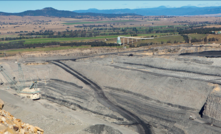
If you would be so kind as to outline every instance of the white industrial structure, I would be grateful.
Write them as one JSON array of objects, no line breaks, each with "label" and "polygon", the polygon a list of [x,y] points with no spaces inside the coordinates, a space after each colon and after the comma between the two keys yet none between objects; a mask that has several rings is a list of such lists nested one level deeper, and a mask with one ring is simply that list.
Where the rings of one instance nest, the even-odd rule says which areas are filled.
[{"label": "white industrial structure", "polygon": [[120,36],[117,38],[117,42],[120,46],[122,43],[121,42],[121,38],[123,38],[123,44],[124,46],[124,41],[125,43],[124,39],[127,39],[127,44],[129,44],[129,39],[132,39],[132,45],[133,43],[133,39],[137,40],[136,41],[136,43],[138,39],[144,40],[145,39],[155,39],[153,38],[147,38],[133,37]]}]

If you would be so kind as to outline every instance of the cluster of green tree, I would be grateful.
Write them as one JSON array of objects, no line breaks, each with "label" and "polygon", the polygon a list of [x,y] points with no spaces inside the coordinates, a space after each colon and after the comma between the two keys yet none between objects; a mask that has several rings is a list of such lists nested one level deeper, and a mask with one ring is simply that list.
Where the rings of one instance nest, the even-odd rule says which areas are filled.
[{"label": "cluster of green tree", "polygon": [[148,46],[154,44],[151,42],[149,43],[142,43],[138,45],[140,46]]},{"label": "cluster of green tree", "polygon": [[27,33],[26,35],[54,35],[55,32],[52,30],[47,30],[43,31],[44,30],[37,32],[32,31],[31,33]]},{"label": "cluster of green tree", "polygon": [[210,24],[221,24],[221,22],[216,22],[218,21],[212,22],[209,21],[197,22],[183,21],[174,21],[174,23],[187,23],[189,25],[199,25],[204,26]]},{"label": "cluster of green tree", "polygon": [[25,44],[25,41],[13,41],[15,42],[4,43],[0,43],[0,50],[10,49],[27,48],[32,48],[41,47],[52,46],[56,45],[61,46],[79,46],[88,45],[92,47],[101,46],[119,46],[119,45],[114,43],[98,42],[75,42],[65,43],[55,42],[41,43]]},{"label": "cluster of green tree", "polygon": [[191,39],[191,42],[202,42],[202,41],[206,42],[209,41],[207,42],[214,41],[218,41],[218,38],[213,38],[215,37],[211,38],[208,38],[208,41],[206,36],[204,39],[197,39],[195,38]]},{"label": "cluster of green tree", "polygon": [[193,38],[192,40],[191,38],[191,43],[194,42],[199,42],[203,41],[203,39],[199,39]]},{"label": "cluster of green tree", "polygon": [[99,42],[72,42],[68,43],[60,43],[60,46],[73,46],[71,47],[76,46],[80,46],[87,45],[88,47],[88,45],[92,47],[101,46],[120,46],[117,44],[113,43]]},{"label": "cluster of green tree", "polygon": [[212,25],[210,24],[220,25],[221,23],[221,22],[216,22],[218,21],[212,22],[208,21],[204,21],[202,22],[189,22],[188,25],[198,25],[196,24],[200,25],[199,24],[202,26],[205,26],[209,24]]},{"label": "cluster of green tree", "polygon": [[174,21],[174,23],[188,23],[188,21]]},{"label": "cluster of green tree", "polygon": [[107,27],[107,24],[102,24],[104,25],[85,25],[79,26],[81,25],[77,26],[74,27],[78,28],[85,28],[90,27],[88,28],[101,27]]},{"label": "cluster of green tree", "polygon": [[173,32],[174,33],[178,31],[175,29],[168,30],[166,29],[164,30],[156,30],[155,33],[168,33]]},{"label": "cluster of green tree", "polygon": [[189,37],[186,35],[182,35],[184,34],[180,35],[184,37],[183,38],[187,44],[188,42],[189,44]]},{"label": "cluster of green tree", "polygon": [[42,38],[57,38],[61,36],[41,36],[43,37],[39,36],[22,36],[22,35],[19,37],[10,37],[0,38],[0,41],[10,41],[15,40],[28,39]]},{"label": "cluster of green tree", "polygon": [[210,28],[205,28],[201,27],[203,28],[197,28],[193,29],[193,28],[185,30],[180,29],[178,30],[179,34],[188,34],[192,33],[203,34],[212,34],[212,31],[220,31],[221,29],[221,28],[214,28],[216,27]]},{"label": "cluster of green tree", "polygon": [[[93,42],[93,44],[91,44],[91,47],[96,47],[109,46],[118,46],[120,45],[115,43],[111,43],[99,42]],[[91,43],[92,43],[92,42],[91,41]]]},{"label": "cluster of green tree", "polygon": [[114,31],[121,30],[121,28],[117,28],[113,27],[114,28],[94,28],[94,30],[109,30]]},{"label": "cluster of green tree", "polygon": [[[169,40],[166,42],[162,41],[159,43],[152,43],[154,42],[146,43],[141,43],[137,45],[138,47],[141,46],[147,46],[155,44],[163,44],[172,43],[176,44],[174,43],[179,43],[179,42],[175,40],[173,41]],[[133,47],[133,46],[132,45],[132,47]]]},{"label": "cluster of green tree", "polygon": [[218,39],[213,37],[214,38],[209,38],[208,41],[218,41]]},{"label": "cluster of green tree", "polygon": [[27,44],[25,44],[25,41],[12,41],[14,42],[4,43],[0,43],[0,50],[10,49],[25,48],[29,48],[42,47],[55,45],[59,45],[59,42],[55,42],[41,43]]},{"label": "cluster of green tree", "polygon": [[8,23],[6,22],[1,22],[0,20],[0,25],[8,25]]},{"label": "cluster of green tree", "polygon": [[26,33],[29,31],[17,31],[14,33],[24,33],[22,32]]},{"label": "cluster of green tree", "polygon": [[0,41],[9,41],[13,40],[26,39],[30,39],[30,37],[7,37],[3,38],[0,38]]},{"label": "cluster of green tree", "polygon": [[75,42],[65,43],[61,43],[60,46],[73,46],[71,47],[76,46],[86,46],[84,45],[94,47],[109,46],[119,46],[119,44],[113,43],[99,42],[93,41],[95,42]]}]

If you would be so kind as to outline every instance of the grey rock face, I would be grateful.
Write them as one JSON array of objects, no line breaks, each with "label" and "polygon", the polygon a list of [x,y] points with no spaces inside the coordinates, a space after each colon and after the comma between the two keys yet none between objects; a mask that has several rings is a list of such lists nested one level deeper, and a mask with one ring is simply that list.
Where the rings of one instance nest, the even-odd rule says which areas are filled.
[{"label": "grey rock face", "polygon": [[204,107],[203,115],[214,119],[216,120],[220,120],[221,122],[221,92],[220,94],[221,90],[219,86],[217,86],[208,97]]}]

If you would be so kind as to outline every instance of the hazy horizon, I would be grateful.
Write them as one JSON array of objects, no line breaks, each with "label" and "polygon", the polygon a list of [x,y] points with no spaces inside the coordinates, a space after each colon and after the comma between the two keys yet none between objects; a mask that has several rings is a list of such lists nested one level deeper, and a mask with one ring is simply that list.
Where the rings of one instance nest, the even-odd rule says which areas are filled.
[{"label": "hazy horizon", "polygon": [[30,10],[35,10],[42,9],[46,7],[50,7],[54,8],[58,10],[64,10],[71,11],[80,10],[97,9],[101,10],[118,9],[129,9],[150,8],[154,8],[162,6],[164,6],[168,8],[175,8],[187,6],[204,7],[216,7],[221,6],[221,2],[219,1],[1,1],[0,4],[5,6],[1,6],[0,12],[5,12],[16,13],[25,11]]}]

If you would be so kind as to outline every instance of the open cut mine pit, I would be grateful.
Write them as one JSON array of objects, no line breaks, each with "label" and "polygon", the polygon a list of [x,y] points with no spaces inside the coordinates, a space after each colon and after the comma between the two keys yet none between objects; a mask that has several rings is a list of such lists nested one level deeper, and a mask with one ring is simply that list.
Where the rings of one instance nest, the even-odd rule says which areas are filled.
[{"label": "open cut mine pit", "polygon": [[[28,123],[38,126],[43,129],[46,134],[62,133],[69,134],[99,134],[103,133],[112,134],[221,134],[221,91],[220,87],[221,81],[221,65],[219,52],[213,53],[213,51],[220,51],[220,48],[190,46],[171,46],[158,48],[158,53],[153,49],[127,50],[108,53],[108,52],[96,54],[73,55],[69,56],[52,56],[44,55],[44,57],[23,56],[20,61],[24,77],[24,87],[30,86],[34,81],[40,89],[41,99],[35,101],[18,95],[4,76],[0,74],[1,83],[0,97],[5,103],[5,109],[15,116]],[[2,58],[0,62],[11,78],[19,79],[19,73],[16,59],[6,59]],[[204,55],[209,54],[209,56]]]}]

